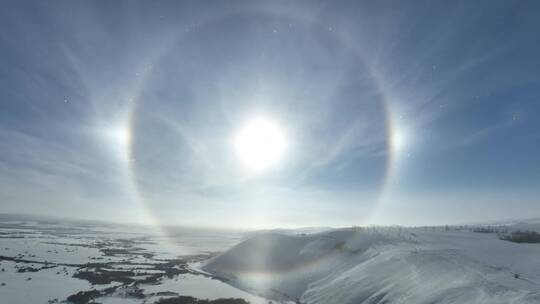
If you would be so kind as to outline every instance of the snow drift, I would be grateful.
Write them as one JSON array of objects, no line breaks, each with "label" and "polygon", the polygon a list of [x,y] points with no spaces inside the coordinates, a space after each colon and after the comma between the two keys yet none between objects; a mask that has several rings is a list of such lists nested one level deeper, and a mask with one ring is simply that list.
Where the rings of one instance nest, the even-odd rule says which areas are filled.
[{"label": "snow drift", "polygon": [[340,304],[359,303],[540,303],[540,244],[517,244],[497,239],[497,235],[464,231],[445,231],[445,229],[351,228],[312,234],[289,235],[274,233],[259,234],[241,243],[206,263],[201,269],[227,279],[229,283],[241,289],[279,301],[298,301],[302,303]]}]

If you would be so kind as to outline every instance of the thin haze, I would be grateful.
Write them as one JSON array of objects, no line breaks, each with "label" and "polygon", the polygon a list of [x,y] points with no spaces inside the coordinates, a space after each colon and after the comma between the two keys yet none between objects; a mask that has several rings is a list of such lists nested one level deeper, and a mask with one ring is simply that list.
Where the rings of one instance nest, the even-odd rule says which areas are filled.
[{"label": "thin haze", "polygon": [[[442,224],[540,215],[540,34],[540,3],[536,1],[275,1],[194,2],[166,1],[3,1],[0,13],[0,212],[31,213],[119,221],[185,225],[255,227],[372,224]],[[249,172],[235,154],[233,139],[245,123],[262,116],[282,128],[288,147],[277,165],[256,174]]]}]

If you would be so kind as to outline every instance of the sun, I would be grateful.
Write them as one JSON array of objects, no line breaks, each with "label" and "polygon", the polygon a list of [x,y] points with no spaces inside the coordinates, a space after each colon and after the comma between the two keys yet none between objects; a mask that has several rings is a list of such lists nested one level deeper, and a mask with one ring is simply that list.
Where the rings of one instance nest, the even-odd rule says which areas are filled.
[{"label": "sun", "polygon": [[259,118],[252,120],[243,127],[236,135],[234,140],[234,144],[237,155],[242,162],[250,169],[257,171],[261,171],[269,168],[277,164],[283,156],[286,148],[286,142],[284,134],[278,124],[266,119]]}]

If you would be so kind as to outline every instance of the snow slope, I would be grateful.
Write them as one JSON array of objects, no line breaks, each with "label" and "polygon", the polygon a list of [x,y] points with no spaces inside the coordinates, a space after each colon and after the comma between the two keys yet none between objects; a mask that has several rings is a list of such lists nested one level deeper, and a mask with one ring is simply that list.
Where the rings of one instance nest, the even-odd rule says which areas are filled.
[{"label": "snow slope", "polygon": [[206,263],[203,270],[228,279],[229,283],[247,291],[280,301],[299,300],[303,303],[339,304],[356,303],[540,303],[540,244],[518,244],[500,240],[493,234],[421,228],[410,229],[398,228],[351,228],[306,235],[267,233],[257,235],[241,243]]}]

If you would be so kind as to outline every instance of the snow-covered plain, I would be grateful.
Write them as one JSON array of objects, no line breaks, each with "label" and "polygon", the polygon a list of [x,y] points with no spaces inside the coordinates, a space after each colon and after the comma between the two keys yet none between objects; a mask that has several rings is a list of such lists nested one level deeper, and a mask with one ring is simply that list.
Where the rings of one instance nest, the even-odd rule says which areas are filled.
[{"label": "snow-covered plain", "polygon": [[326,228],[244,232],[167,228],[166,233],[142,226],[31,220],[7,220],[0,215],[0,303],[64,303],[87,304],[93,303],[152,304],[168,299],[170,303],[208,303],[255,304],[280,303],[330,304],[393,303],[540,303],[540,244],[519,244],[499,239],[496,231],[537,230],[539,221],[521,221],[498,223],[487,226],[402,228],[392,227],[332,229]]},{"label": "snow-covered plain", "polygon": [[167,228],[167,233],[143,226],[127,226],[93,222],[82,223],[58,220],[31,220],[14,216],[0,215],[0,304],[69,303],[79,304],[94,303],[153,304],[164,299],[179,303],[197,303],[198,299],[209,299],[209,303],[251,304],[268,303],[266,299],[246,293],[206,274],[202,274],[189,269],[189,263],[202,261],[234,245],[245,237],[239,232],[180,228]]},{"label": "snow-covered plain", "polygon": [[502,240],[495,233],[478,233],[465,229],[439,227],[406,229],[397,227],[393,228],[357,228],[330,230],[325,232],[310,234],[277,233],[273,232],[259,234],[245,241],[202,265],[201,270],[229,279],[230,283],[244,290],[277,300],[292,300],[308,304],[396,303],[540,303],[540,244],[520,244]]}]

